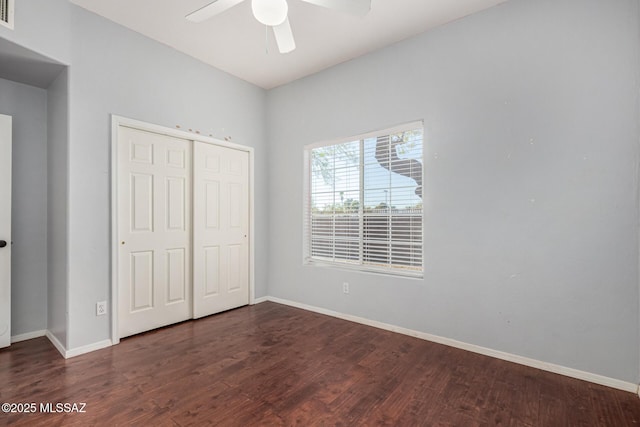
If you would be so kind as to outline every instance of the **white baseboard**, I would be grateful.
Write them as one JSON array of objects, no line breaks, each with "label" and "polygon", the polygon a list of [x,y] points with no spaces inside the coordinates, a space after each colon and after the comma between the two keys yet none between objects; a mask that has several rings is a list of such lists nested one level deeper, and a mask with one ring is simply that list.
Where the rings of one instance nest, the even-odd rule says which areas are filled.
[{"label": "white baseboard", "polygon": [[102,349],[112,346],[112,341],[109,339],[101,341],[69,350],[68,349],[64,355],[65,358],[70,358],[74,357],[91,352]]},{"label": "white baseboard", "polygon": [[11,337],[11,344],[15,343],[45,336],[47,331],[45,330],[38,330],[40,331],[35,331],[27,333],[16,335]]},{"label": "white baseboard", "polygon": [[112,346],[111,340],[105,340],[80,347],[68,350],[66,348],[50,331],[46,331],[46,336],[65,359],[71,358],[77,356],[108,347]]},{"label": "white baseboard", "polygon": [[66,355],[66,347],[59,341],[55,335],[48,330],[46,332],[46,336],[49,340],[59,352],[62,356],[66,358],[65,353]]},{"label": "white baseboard", "polygon": [[252,305],[254,305],[269,301],[269,297],[268,296],[264,296],[266,297],[255,298]]},{"label": "white baseboard", "polygon": [[365,325],[402,334],[484,355],[554,373],[625,391],[636,393],[640,396],[640,387],[636,384],[596,374],[541,361],[467,343],[451,339],[367,319],[305,304],[269,296],[267,300],[273,302],[298,308]]}]

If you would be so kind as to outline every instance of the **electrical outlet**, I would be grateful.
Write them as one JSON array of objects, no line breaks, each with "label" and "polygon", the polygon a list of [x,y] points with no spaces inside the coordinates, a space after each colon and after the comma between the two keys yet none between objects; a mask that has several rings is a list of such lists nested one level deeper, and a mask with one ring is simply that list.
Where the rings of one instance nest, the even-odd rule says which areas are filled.
[{"label": "electrical outlet", "polygon": [[349,283],[347,282],[343,282],[343,293],[345,294],[349,294]]},{"label": "electrical outlet", "polygon": [[96,303],[96,315],[98,316],[105,315],[107,312],[107,302],[105,301],[101,301]]}]

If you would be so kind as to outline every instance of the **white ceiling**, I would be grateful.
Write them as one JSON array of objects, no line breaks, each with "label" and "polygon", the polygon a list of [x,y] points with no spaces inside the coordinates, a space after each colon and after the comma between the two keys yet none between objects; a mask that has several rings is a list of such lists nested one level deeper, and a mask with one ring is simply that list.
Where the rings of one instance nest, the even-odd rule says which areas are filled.
[{"label": "white ceiling", "polygon": [[312,5],[298,0],[288,0],[290,21],[297,47],[292,53],[279,54],[271,30],[267,33],[264,26],[253,17],[249,0],[203,23],[193,23],[184,19],[185,15],[211,2],[207,0],[70,0],[75,4],[185,53],[226,72],[266,89],[284,84],[391,44],[443,24],[496,5],[507,0],[372,0],[371,12],[364,17],[355,17]]}]

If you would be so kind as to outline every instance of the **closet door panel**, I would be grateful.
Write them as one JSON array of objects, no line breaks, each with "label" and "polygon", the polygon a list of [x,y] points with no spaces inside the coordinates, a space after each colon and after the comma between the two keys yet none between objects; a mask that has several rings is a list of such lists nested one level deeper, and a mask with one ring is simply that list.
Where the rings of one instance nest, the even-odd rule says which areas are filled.
[{"label": "closet door panel", "polygon": [[120,127],[118,138],[118,238],[119,242],[118,311],[119,336],[124,337],[192,318],[191,263],[192,244],[191,233],[191,157],[192,143],[186,140],[126,127]]},{"label": "closet door panel", "polygon": [[198,142],[194,142],[194,231],[193,236],[194,246],[194,317],[201,317],[249,304],[249,170],[249,152]]}]

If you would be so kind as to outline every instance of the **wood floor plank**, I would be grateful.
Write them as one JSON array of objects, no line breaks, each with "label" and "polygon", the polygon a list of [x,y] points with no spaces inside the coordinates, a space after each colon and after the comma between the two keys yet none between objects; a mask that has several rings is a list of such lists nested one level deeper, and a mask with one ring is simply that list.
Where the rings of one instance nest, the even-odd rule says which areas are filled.
[{"label": "wood floor plank", "polygon": [[606,426],[619,427],[640,425],[640,400],[636,395],[425,341],[273,303],[263,303],[195,321],[186,322],[125,339],[119,345],[67,360],[62,358],[45,337],[15,344],[0,351],[0,403],[86,402],[86,413],[66,413],[0,414],[0,425],[35,426],[143,425],[164,426],[216,425],[221,426],[538,426]]}]

